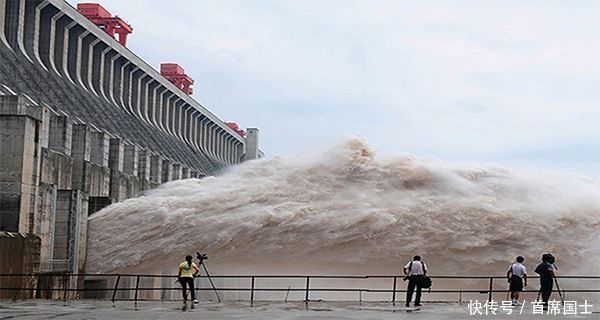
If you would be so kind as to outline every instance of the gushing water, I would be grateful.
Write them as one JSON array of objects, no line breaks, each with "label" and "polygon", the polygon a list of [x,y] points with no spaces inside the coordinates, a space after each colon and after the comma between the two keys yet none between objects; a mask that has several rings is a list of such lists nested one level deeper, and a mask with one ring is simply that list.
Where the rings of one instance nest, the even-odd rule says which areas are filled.
[{"label": "gushing water", "polygon": [[172,271],[185,255],[198,251],[208,253],[211,271],[218,273],[319,273],[390,274],[399,272],[403,264],[415,254],[422,255],[434,274],[503,274],[508,263],[518,255],[524,255],[531,268],[543,253],[550,252],[556,255],[563,274],[598,273],[600,246],[600,186],[597,182],[565,174],[513,170],[491,166],[456,165],[406,156],[379,158],[361,139],[350,139],[342,145],[316,158],[300,160],[281,157],[252,161],[236,167],[218,177],[184,180],[167,183],[141,197],[115,204],[90,217],[87,272],[143,272]]}]

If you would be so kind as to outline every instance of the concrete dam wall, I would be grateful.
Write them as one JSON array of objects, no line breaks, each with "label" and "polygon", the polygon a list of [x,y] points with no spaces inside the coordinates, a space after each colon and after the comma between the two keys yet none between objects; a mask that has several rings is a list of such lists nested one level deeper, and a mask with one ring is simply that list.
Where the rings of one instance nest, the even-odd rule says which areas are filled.
[{"label": "concrete dam wall", "polygon": [[247,138],[232,129],[198,102],[175,86],[140,58],[62,0],[0,0],[0,231],[26,233],[39,237],[39,267],[33,269],[46,272],[84,272],[85,263],[88,216],[109,204],[140,195],[144,191],[168,181],[212,175],[222,169],[259,156],[257,129],[249,129]]}]

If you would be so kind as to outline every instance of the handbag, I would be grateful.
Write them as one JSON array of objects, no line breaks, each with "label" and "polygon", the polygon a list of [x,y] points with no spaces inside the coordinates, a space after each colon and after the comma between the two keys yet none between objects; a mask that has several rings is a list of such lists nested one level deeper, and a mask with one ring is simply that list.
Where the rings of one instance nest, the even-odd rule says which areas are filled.
[{"label": "handbag", "polygon": [[[432,283],[432,282],[431,278],[427,276],[427,270],[426,270],[424,262],[420,261],[418,261],[422,264],[424,275],[420,283],[420,285],[422,288],[429,289],[429,293],[431,291]],[[413,261],[411,261],[409,265],[408,271],[410,273],[412,266]]]}]

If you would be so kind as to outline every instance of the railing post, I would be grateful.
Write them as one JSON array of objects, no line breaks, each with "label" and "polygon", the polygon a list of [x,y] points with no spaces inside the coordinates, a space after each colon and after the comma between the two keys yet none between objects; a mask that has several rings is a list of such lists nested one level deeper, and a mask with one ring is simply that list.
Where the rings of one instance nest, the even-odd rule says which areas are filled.
[{"label": "railing post", "polygon": [[306,280],[305,303],[308,303],[309,301],[309,294],[310,280],[310,276],[308,276],[307,275]]},{"label": "railing post", "polygon": [[140,275],[137,275],[136,278],[136,284],[135,291],[134,302],[136,310],[137,310],[138,293],[139,289]]},{"label": "railing post", "polygon": [[[38,273],[34,275],[35,279],[34,285],[35,284],[33,287],[34,291],[32,292],[33,298],[36,298],[39,294],[38,290],[39,286],[39,277],[40,277],[39,273]],[[41,294],[40,297],[41,299]]]},{"label": "railing post", "polygon": [[112,298],[111,300],[113,304],[115,301],[117,290],[120,281],[121,275],[119,274],[118,273],[117,277],[113,292]]},{"label": "railing post", "polygon": [[393,285],[392,302],[393,306],[395,306],[396,298],[397,279],[397,276],[394,276],[393,279]]},{"label": "railing post", "polygon": [[489,289],[488,294],[489,292],[488,301],[491,302],[493,298],[493,277],[490,277],[489,285]]},{"label": "railing post", "polygon": [[63,299],[65,303],[67,300],[68,287],[70,280],[70,274],[66,273],[64,276],[64,292]]},{"label": "railing post", "polygon": [[251,306],[253,306],[254,298],[255,281],[255,276],[252,276],[251,281],[251,294],[250,298]]}]

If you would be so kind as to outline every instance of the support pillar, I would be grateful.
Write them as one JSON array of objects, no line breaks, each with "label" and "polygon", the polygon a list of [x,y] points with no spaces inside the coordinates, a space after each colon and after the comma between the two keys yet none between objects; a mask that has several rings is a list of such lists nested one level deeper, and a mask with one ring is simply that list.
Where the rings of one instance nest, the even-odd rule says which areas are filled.
[{"label": "support pillar", "polygon": [[245,160],[253,160],[259,158],[259,130],[256,128],[247,128],[246,144],[245,147],[246,147],[245,154]]},{"label": "support pillar", "polygon": [[91,132],[88,126],[84,124],[74,124],[72,131],[72,153],[73,163],[72,186],[73,189],[84,190],[88,190],[85,186],[87,180],[86,177],[87,170],[86,169],[86,164],[91,160]]},{"label": "support pillar", "polygon": [[32,227],[35,209],[35,198],[37,183],[37,174],[39,162],[39,134],[42,118],[42,108],[37,106],[28,104],[23,96],[0,96],[0,138],[2,142],[0,148],[0,231],[7,231],[28,233]]},{"label": "support pillar", "polygon": [[138,176],[138,170],[139,158],[138,146],[134,144],[127,143],[124,145],[123,168],[123,172],[129,175]]},{"label": "support pillar", "polygon": [[48,147],[50,149],[63,154],[69,156],[71,155],[72,143],[72,125],[71,121],[68,116],[62,115],[51,115],[50,118],[49,136]]},{"label": "support pillar", "polygon": [[123,172],[124,146],[123,141],[119,138],[111,138],[109,144],[110,144],[109,151],[109,160],[110,178],[109,195],[113,200],[117,202],[121,200],[121,172]]},{"label": "support pillar", "polygon": [[151,168],[150,152],[144,149],[138,148],[138,165],[137,167],[138,177],[140,181],[140,190],[146,190],[151,188],[150,182],[151,180],[151,173],[150,166]]},{"label": "support pillar", "polygon": [[172,180],[172,165],[171,160],[167,159],[163,159],[162,162],[162,183],[165,183]]},{"label": "support pillar", "polygon": [[181,179],[181,165],[177,163],[173,163],[172,168],[172,179],[170,180],[177,180]]},{"label": "support pillar", "polygon": [[162,177],[163,177],[162,173],[163,163],[162,164],[163,159],[158,155],[153,153],[150,157],[150,180],[153,182],[157,184],[161,184],[163,181]]}]

